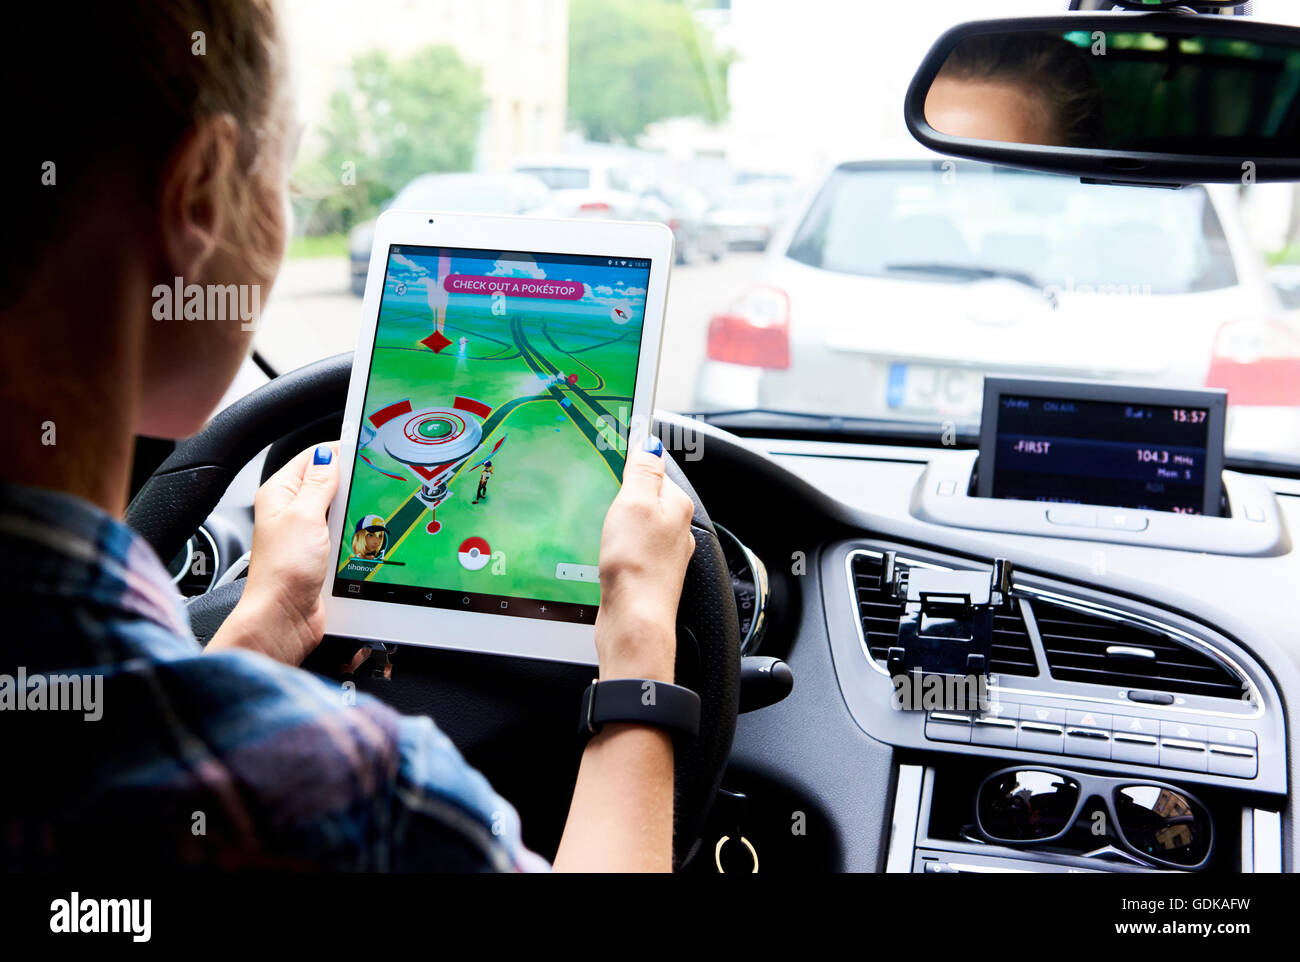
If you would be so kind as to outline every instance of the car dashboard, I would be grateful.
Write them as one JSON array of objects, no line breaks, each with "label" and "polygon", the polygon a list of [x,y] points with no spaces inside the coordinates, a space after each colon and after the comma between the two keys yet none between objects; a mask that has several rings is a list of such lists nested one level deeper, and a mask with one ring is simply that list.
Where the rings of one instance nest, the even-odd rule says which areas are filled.
[{"label": "car dashboard", "polygon": [[[1300,692],[1300,642],[1294,631],[1300,568],[1289,534],[1300,522],[1300,479],[1225,471],[1226,518],[1160,517],[1140,529],[1053,524],[1039,508],[1016,521],[1002,503],[971,497],[978,456],[970,444],[932,446],[763,436],[749,427],[743,437],[697,418],[659,412],[655,428],[719,527],[740,617],[745,655],[782,659],[794,675],[788,695],[739,715],[730,762],[708,825],[687,870],[904,872],[1157,871],[1104,838],[1079,831],[1058,843],[1029,846],[992,845],[974,830],[975,795],[982,778],[1010,764],[1175,784],[1202,800],[1213,818],[1215,841],[1207,873],[1293,871],[1298,829],[1291,815],[1294,746],[1286,708]],[[357,642],[329,636],[305,668],[354,682],[404,712],[428,714],[524,815],[525,841],[538,852],[553,853],[566,814],[564,784],[576,774],[568,700],[555,698],[555,687],[580,690],[591,678],[583,666],[389,645],[355,669]],[[883,589],[885,570],[989,572],[998,561],[1011,570],[1010,607],[997,615],[986,712],[898,711],[886,660],[903,604]],[[246,568],[253,488],[274,460],[338,432],[332,415],[250,464],[190,546],[215,562],[198,577],[182,557],[173,562],[200,640],[216,629],[201,602],[228,590]]]},{"label": "car dashboard", "polygon": [[[1018,846],[987,843],[973,828],[974,799],[981,777],[1009,765],[1096,773],[1176,785],[1202,798],[1213,818],[1215,842],[1204,872],[1291,871],[1297,831],[1288,804],[1291,781],[1287,696],[1298,691],[1294,588],[1300,576],[1288,533],[1300,517],[1300,482],[1242,474],[1224,486],[1243,495],[1231,514],[1238,524],[1215,551],[1201,532],[1179,547],[1180,529],[1162,518],[1145,543],[1138,533],[1042,524],[1018,533],[1007,523],[947,519],[926,506],[956,461],[970,474],[973,451],[734,435],[665,414],[665,436],[694,431],[693,442],[674,452],[714,518],[761,560],[769,587],[756,654],[780,656],[791,666],[795,685],[785,700],[740,716],[731,763],[724,794],[718,838],[743,831],[754,852],[732,861],[790,868],[902,872],[1157,871],[1152,865],[1085,831],[1051,845]],[[883,588],[887,568],[988,572],[999,558],[1012,567],[1011,605],[996,618],[986,711],[898,710],[885,662],[904,604]],[[704,859],[709,871],[725,866],[720,858]]]}]

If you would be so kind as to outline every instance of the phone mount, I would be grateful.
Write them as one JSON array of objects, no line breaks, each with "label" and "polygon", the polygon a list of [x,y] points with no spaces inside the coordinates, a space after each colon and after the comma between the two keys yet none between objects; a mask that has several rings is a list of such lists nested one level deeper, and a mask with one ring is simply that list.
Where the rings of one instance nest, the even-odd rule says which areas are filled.
[{"label": "phone mount", "polygon": [[899,620],[897,643],[888,649],[887,666],[890,676],[921,676],[915,680],[923,683],[930,676],[956,680],[988,676],[996,613],[1010,610],[1014,604],[1011,594],[1012,564],[1004,558],[995,561],[991,572],[939,570],[914,566],[897,566],[895,552],[886,552],[881,584],[906,606]]}]

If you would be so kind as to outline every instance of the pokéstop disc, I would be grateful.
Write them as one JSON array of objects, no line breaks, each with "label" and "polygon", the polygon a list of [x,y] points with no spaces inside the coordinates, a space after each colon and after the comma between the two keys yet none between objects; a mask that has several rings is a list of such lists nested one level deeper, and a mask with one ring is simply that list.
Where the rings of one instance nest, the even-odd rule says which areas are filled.
[{"label": "pok\u00e9stop disc", "polygon": [[413,412],[403,417],[394,418],[383,425],[378,434],[383,447],[390,456],[403,463],[414,465],[430,465],[451,463],[473,452],[481,443],[482,427],[475,418],[453,408],[431,408]]}]

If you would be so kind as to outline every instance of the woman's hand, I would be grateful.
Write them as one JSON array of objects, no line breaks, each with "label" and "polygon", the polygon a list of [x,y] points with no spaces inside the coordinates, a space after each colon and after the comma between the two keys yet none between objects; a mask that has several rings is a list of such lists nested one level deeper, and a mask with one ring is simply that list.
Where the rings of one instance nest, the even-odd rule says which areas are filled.
[{"label": "woman's hand", "polygon": [[595,631],[601,679],[632,677],[671,682],[674,676],[676,614],[687,565],[696,547],[689,526],[694,509],[690,498],[670,479],[666,478],[662,444],[657,438],[649,437],[643,451],[630,453],[625,466],[623,483],[606,516],[602,533],[599,562],[601,597]]},{"label": "woman's hand", "polygon": [[[652,437],[646,440],[645,451],[631,453],[626,461],[622,487],[607,513],[602,536],[599,561],[601,596],[595,631],[601,680],[628,677],[673,682],[674,675],[676,614],[685,573],[695,545],[690,529],[693,506],[686,494],[665,474],[662,442]],[[563,836],[553,866],[559,872],[672,871],[674,748],[668,731],[638,724],[613,723],[605,725],[585,747]]]},{"label": "woman's hand", "polygon": [[254,529],[249,568],[242,597],[205,650],[211,651],[238,646],[258,651],[287,664],[298,665],[319,643],[325,630],[321,593],[331,560],[326,515],[338,486],[337,441],[305,450],[278,471],[257,492],[254,504]]}]

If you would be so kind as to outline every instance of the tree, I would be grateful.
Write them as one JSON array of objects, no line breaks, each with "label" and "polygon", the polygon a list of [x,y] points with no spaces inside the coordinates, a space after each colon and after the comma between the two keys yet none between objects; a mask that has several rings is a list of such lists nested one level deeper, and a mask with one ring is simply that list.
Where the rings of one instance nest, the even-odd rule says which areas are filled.
[{"label": "tree", "polygon": [[718,51],[711,35],[697,24],[684,0],[571,0],[569,35],[569,105],[572,122],[591,140],[632,142],[650,123],[670,117],[701,116],[714,123],[727,114],[725,76],[729,58]]},{"label": "tree", "polygon": [[305,221],[308,234],[344,230],[374,214],[382,203],[413,178],[423,173],[468,170],[473,163],[484,104],[481,71],[464,63],[452,47],[441,45],[423,49],[397,62],[380,50],[356,56],[344,81],[331,97],[319,158],[300,167],[294,174],[308,206]]}]

